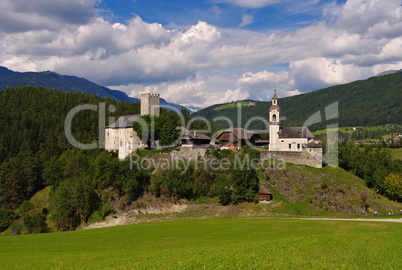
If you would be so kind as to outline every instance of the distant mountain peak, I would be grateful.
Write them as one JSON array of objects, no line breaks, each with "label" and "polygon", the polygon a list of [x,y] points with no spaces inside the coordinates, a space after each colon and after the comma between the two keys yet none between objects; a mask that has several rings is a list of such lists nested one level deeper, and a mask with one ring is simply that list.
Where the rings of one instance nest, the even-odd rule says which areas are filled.
[{"label": "distant mountain peak", "polygon": [[18,72],[13,71],[5,67],[0,66],[0,79],[7,77],[14,74],[17,74]]},{"label": "distant mountain peak", "polygon": [[392,70],[384,71],[374,76],[375,77],[379,77],[393,74],[397,73],[402,72],[402,68],[401,70]]},{"label": "distant mountain peak", "polygon": [[[108,88],[92,82],[86,79],[75,76],[63,75],[49,70],[40,72],[16,72],[0,66],[0,92],[8,87],[29,86],[40,86],[51,89],[57,89],[63,92],[77,92],[87,94],[95,95],[102,98],[110,98],[128,102],[140,102],[140,99],[130,97],[124,92],[117,90],[112,90]],[[167,102],[163,99],[161,99],[161,104],[166,104],[176,108],[179,110],[183,106],[176,104]],[[185,108],[189,111],[191,110]]]}]

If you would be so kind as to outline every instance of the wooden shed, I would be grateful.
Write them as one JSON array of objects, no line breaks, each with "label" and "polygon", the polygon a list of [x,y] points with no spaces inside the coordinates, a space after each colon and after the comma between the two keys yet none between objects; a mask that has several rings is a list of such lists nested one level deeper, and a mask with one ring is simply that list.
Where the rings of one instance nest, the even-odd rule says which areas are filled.
[{"label": "wooden shed", "polygon": [[272,194],[270,193],[259,193],[259,202],[267,202],[272,200]]}]

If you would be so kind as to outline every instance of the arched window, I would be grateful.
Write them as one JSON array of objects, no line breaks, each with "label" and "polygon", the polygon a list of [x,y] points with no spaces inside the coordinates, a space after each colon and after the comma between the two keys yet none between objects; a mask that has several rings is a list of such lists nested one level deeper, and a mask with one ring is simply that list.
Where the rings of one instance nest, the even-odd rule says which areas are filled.
[{"label": "arched window", "polygon": [[276,122],[276,114],[273,114],[272,119],[273,122]]}]

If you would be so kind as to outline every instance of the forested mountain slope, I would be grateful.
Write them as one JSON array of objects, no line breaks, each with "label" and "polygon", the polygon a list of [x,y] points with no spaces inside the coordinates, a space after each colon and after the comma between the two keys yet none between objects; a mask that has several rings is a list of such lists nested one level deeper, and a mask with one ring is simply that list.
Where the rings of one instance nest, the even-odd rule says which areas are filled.
[{"label": "forested mountain slope", "polygon": [[[66,150],[73,148],[66,138],[64,127],[65,120],[69,111],[78,105],[87,104],[98,105],[105,101],[106,115],[106,121],[111,117],[129,114],[138,114],[141,106],[137,103],[130,103],[109,99],[104,99],[91,95],[75,93],[64,93],[60,91],[31,87],[20,87],[18,88],[10,88],[0,92],[0,206],[5,207],[15,207],[23,200],[44,186],[41,174],[44,163],[54,156],[58,156]],[[72,131],[76,140],[83,143],[90,143],[98,141],[99,127],[99,112],[87,110],[74,115],[72,126]],[[108,105],[113,105],[117,108],[114,113],[108,113]]]},{"label": "forested mountain slope", "polygon": [[[79,93],[95,95],[102,98],[110,98],[128,102],[140,102],[141,99],[130,97],[124,92],[116,90],[112,90],[106,87],[99,85],[84,78],[73,76],[61,75],[57,73],[49,71],[39,72],[16,72],[0,66],[0,92],[8,87],[31,86],[48,88],[49,89],[57,89],[63,92],[77,92]],[[180,110],[181,105],[172,103],[168,103],[165,99],[161,98],[160,103],[163,105],[170,105]]]},{"label": "forested mountain slope", "polygon": [[[335,102],[339,103],[339,117],[331,122],[339,123],[340,126],[371,126],[380,125],[388,123],[396,123],[401,121],[402,109],[401,103],[402,97],[402,72],[389,75],[369,78],[369,79],[331,87],[300,95],[283,98],[279,97],[278,103],[282,110],[281,117],[286,117],[286,120],[280,121],[282,126],[302,126],[308,118],[320,110],[323,121],[310,127],[313,130],[326,128],[326,122],[325,107]],[[222,104],[210,106],[191,115],[194,117],[204,117],[210,120],[222,116],[227,117],[232,120],[235,126],[237,126],[238,120],[237,108],[228,106],[228,108],[217,110]],[[243,127],[251,117],[260,116],[268,119],[268,111],[271,105],[271,101],[265,102],[256,102],[256,106],[246,106],[242,108],[241,123]],[[248,129],[263,129],[262,121],[251,123]],[[223,128],[227,128],[227,123],[221,122]]]}]

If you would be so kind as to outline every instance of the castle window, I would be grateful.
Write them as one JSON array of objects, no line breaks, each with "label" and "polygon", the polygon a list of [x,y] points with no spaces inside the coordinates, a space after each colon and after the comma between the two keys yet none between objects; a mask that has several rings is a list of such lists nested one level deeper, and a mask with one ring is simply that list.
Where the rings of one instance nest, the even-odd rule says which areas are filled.
[{"label": "castle window", "polygon": [[289,144],[289,149],[291,149],[291,144]]},{"label": "castle window", "polygon": [[276,123],[276,115],[274,113],[272,117],[274,123],[275,121]]},{"label": "castle window", "polygon": [[297,149],[300,149],[300,144],[297,144]]}]

